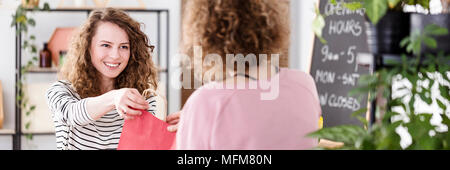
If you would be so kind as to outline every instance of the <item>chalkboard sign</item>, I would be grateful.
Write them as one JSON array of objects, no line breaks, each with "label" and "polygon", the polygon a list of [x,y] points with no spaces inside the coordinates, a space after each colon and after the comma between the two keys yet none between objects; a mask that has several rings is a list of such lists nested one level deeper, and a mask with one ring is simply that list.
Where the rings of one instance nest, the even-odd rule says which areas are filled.
[{"label": "chalkboard sign", "polygon": [[326,16],[325,20],[326,24],[322,34],[327,43],[323,44],[317,37],[315,39],[310,73],[314,79],[318,90],[320,102],[322,109],[322,115],[324,120],[323,127],[329,127],[346,124],[363,125],[358,119],[351,117],[351,113],[367,106],[367,94],[359,101],[357,96],[349,96],[348,92],[357,85],[358,80],[361,75],[369,73],[369,68],[360,66],[356,63],[358,53],[368,53],[368,47],[364,13],[364,9],[353,11],[347,9],[342,6],[342,1],[338,1],[336,6],[328,1],[330,0],[320,0],[319,9],[322,14]]}]

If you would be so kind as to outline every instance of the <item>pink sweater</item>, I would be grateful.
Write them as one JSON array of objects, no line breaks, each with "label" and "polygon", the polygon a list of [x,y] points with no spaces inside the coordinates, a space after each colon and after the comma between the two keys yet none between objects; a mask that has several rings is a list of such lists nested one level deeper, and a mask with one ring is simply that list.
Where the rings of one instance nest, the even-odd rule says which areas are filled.
[{"label": "pink sweater", "polygon": [[308,138],[304,135],[319,129],[318,123],[321,111],[316,88],[314,81],[311,76],[300,71],[282,68],[277,76],[279,76],[279,96],[274,100],[260,100],[261,93],[268,93],[270,89],[264,90],[258,87],[258,89],[227,89],[216,89],[210,88],[219,83],[215,82],[207,84],[196,90],[188,99],[182,110],[179,126],[176,138],[176,149],[201,150],[242,150],[301,149],[311,149],[317,145],[317,139]]}]

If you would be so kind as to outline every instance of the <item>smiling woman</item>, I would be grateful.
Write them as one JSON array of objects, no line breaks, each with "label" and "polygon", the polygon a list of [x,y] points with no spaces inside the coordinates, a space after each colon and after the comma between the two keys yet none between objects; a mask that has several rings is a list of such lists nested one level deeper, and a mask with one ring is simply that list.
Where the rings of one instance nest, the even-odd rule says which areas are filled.
[{"label": "smiling woman", "polygon": [[[93,11],[87,21],[80,29],[79,34],[74,36],[71,49],[69,49],[68,60],[63,67],[59,78],[71,81],[82,98],[102,95],[102,77],[97,75],[100,73],[108,77],[115,76],[114,88],[131,87],[136,88],[140,94],[146,89],[150,88],[157,89],[157,70],[151,58],[151,52],[155,46],[149,45],[148,37],[141,31],[140,24],[127,15],[125,12],[111,8],[103,10]],[[103,62],[116,62],[116,60],[124,60],[116,73],[118,75],[108,75],[115,73],[104,70],[107,65]],[[124,49],[122,43],[128,43],[129,49]],[[113,66],[118,63],[107,63]],[[130,74],[137,72],[141,74]]]},{"label": "smiling woman", "polygon": [[[157,70],[152,60],[151,52],[153,48],[149,43],[146,35],[141,31],[139,23],[135,21],[123,11],[111,8],[93,11],[85,23],[75,35],[68,53],[68,57],[61,70],[58,81],[47,91],[47,100],[50,107],[55,125],[57,149],[116,149],[121,135],[124,119],[132,119],[141,114],[141,110],[145,110],[155,115],[156,101],[153,94],[147,93],[143,96],[143,92],[149,90],[154,92],[157,87]],[[178,124],[173,122],[168,124]]]},{"label": "smiling woman", "polygon": [[91,61],[94,66],[101,74],[101,81],[104,86],[103,90],[109,91],[113,86],[105,86],[109,82],[113,82],[112,80],[120,74],[124,70],[128,63],[130,57],[129,42],[128,37],[126,32],[118,26],[110,22],[101,22],[98,26],[97,31],[95,35],[92,39],[90,49]]}]

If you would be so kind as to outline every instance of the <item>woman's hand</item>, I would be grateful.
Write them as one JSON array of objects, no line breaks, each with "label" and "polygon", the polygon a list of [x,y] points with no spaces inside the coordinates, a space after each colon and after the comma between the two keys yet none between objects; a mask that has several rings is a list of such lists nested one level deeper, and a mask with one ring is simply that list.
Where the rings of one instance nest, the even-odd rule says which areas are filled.
[{"label": "woman's hand", "polygon": [[179,111],[174,113],[173,113],[168,116],[166,120],[169,125],[167,128],[168,131],[171,132],[177,132],[178,127],[178,123],[180,118],[181,111]]},{"label": "woman's hand", "polygon": [[135,116],[138,116],[142,114],[140,110],[145,110],[149,109],[149,105],[147,101],[144,98],[138,91],[137,89],[129,88],[124,88],[116,90],[115,89],[114,96],[114,104],[115,108],[121,117],[125,119],[134,119]]}]

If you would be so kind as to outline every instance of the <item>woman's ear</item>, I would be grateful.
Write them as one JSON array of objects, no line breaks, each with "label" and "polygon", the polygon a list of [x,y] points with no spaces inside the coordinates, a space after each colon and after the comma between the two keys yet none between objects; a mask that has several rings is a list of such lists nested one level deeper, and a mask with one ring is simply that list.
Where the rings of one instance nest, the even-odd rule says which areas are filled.
[{"label": "woman's ear", "polygon": [[155,46],[151,45],[150,46],[150,52],[153,53]]}]

